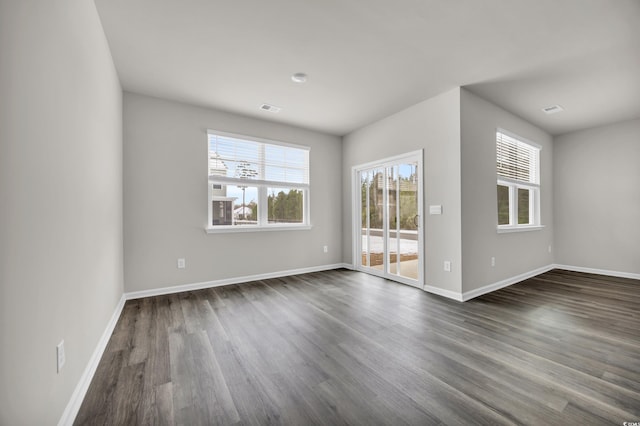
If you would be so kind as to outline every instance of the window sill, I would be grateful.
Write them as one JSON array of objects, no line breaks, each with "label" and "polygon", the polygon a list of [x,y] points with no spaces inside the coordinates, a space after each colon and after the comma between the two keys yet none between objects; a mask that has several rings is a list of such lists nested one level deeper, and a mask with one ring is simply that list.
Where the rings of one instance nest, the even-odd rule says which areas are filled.
[{"label": "window sill", "polygon": [[312,229],[312,225],[274,225],[270,226],[226,226],[210,227],[206,227],[205,230],[207,234],[230,233],[259,232],[270,231],[281,231],[304,230],[308,230]]},{"label": "window sill", "polygon": [[507,227],[498,227],[497,229],[497,233],[508,233],[521,232],[536,231],[544,229],[545,225],[531,225],[533,226],[529,226]]}]

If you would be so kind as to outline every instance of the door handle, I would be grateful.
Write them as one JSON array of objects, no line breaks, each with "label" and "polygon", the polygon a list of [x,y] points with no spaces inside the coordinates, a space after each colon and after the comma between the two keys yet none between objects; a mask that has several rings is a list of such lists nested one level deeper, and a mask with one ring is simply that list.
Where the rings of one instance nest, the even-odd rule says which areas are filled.
[{"label": "door handle", "polygon": [[420,216],[419,215],[415,215],[414,218],[414,225],[417,227],[415,228],[419,228],[419,220]]}]

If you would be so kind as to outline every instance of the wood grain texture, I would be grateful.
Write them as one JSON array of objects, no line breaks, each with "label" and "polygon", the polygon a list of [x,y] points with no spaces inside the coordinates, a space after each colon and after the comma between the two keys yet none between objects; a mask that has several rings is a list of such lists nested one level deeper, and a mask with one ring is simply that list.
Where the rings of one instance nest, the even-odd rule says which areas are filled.
[{"label": "wood grain texture", "polygon": [[462,304],[373,276],[346,270],[335,270],[135,300],[127,302],[76,419],[78,425],[142,424],[146,425],[281,424],[299,425],[446,424],[616,424],[640,420],[640,281],[555,270]]}]

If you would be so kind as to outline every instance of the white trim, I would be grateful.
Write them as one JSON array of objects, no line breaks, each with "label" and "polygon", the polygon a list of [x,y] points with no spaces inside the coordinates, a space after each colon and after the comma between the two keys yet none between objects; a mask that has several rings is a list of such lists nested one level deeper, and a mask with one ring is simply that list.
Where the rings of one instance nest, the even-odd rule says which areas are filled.
[{"label": "white trim", "polygon": [[640,280],[640,274],[636,273],[625,272],[599,269],[567,265],[559,264],[555,264],[553,268],[567,270],[576,272],[580,272],[596,274],[617,277],[628,278],[633,279]]},{"label": "white trim", "polygon": [[[353,269],[362,272],[405,284],[424,289],[424,242],[425,238],[424,201],[424,158],[424,149],[417,150],[354,166],[351,167],[351,187],[352,201],[351,205],[352,215],[352,245]],[[388,191],[386,187],[387,180],[387,169],[405,162],[413,162],[417,162],[416,170],[418,174],[417,196],[418,194],[417,206],[419,221],[417,233],[418,239],[418,276],[415,280],[388,272],[388,263],[382,263],[386,267],[381,271],[361,265],[362,226],[361,221],[361,183],[357,173],[372,169],[382,169],[384,174],[383,204],[385,208],[385,217],[388,217]],[[388,253],[388,239],[384,237],[389,232],[387,220],[383,220],[383,253]]]},{"label": "white trim", "polygon": [[[354,166],[351,170],[351,196],[352,200],[351,204],[352,216],[352,238],[352,242],[351,246],[352,252],[352,262],[354,270],[359,270],[358,266],[362,261],[358,260],[358,256],[362,256],[361,252],[358,251],[361,244],[362,236],[362,230],[359,228],[361,220],[361,207],[356,204],[361,197],[360,182],[358,182],[358,169]],[[367,222],[369,219],[367,216]],[[367,195],[368,197],[368,190]]]},{"label": "white trim", "polygon": [[220,131],[213,129],[207,129],[207,136],[211,135],[231,138],[243,140],[247,140],[260,143],[282,146],[306,150],[311,151],[309,146],[302,145],[286,142],[270,139],[258,137],[252,135],[233,133]]},{"label": "white trim", "polygon": [[389,274],[389,276],[384,276],[384,278],[388,279],[404,284],[420,289],[424,289],[424,288],[423,284],[419,281],[418,280],[402,276],[403,275],[393,274]]},{"label": "white trim", "polygon": [[460,294],[452,291],[430,286],[425,286],[425,291],[446,297],[458,301],[466,301],[517,283],[536,276],[554,269],[562,269],[571,271],[589,273],[610,276],[634,279],[640,280],[640,274],[634,273],[615,271],[574,266],[557,264],[550,264],[488,285]]},{"label": "white trim", "polygon": [[425,285],[423,289],[427,292],[448,298],[459,302],[463,302],[463,295],[460,293],[436,287]]},{"label": "white trim", "polygon": [[401,154],[370,162],[361,164],[355,165],[351,167],[352,172],[359,170],[380,167],[386,167],[394,164],[402,160],[411,160],[415,157],[419,155],[422,160],[423,154],[423,149],[417,150]]},{"label": "white trim", "polygon": [[541,184],[535,183],[531,183],[518,180],[501,176],[497,176],[497,184],[504,186],[515,185],[515,186],[527,189],[532,189],[539,188]]},{"label": "white trim", "polygon": [[347,263],[342,263],[340,267],[354,271],[356,271],[355,265]]},{"label": "white trim", "polygon": [[505,225],[498,225],[497,229],[497,233],[510,233],[517,232],[536,231],[544,229],[545,225],[521,225],[517,226]]},{"label": "white trim", "polygon": [[310,183],[296,183],[281,181],[254,179],[247,179],[213,175],[209,175],[208,178],[209,183],[214,184],[229,185],[253,187],[266,186],[264,187],[283,189],[310,189]]},{"label": "white trim", "polygon": [[274,272],[268,273],[222,279],[218,280],[165,287],[125,293],[124,297],[128,300],[137,299],[147,297],[177,293],[182,292],[209,288],[233,284],[238,284],[255,281],[301,274],[344,268],[350,268],[351,265],[340,263],[332,264]]},{"label": "white trim", "polygon": [[204,227],[207,234],[227,233],[250,232],[277,231],[304,230],[308,230],[312,229],[312,226],[303,224],[299,225],[290,225],[244,225],[226,226]]},{"label": "white trim", "polygon": [[126,300],[124,293],[120,299],[84,371],[81,376],[59,421],[57,426],[63,426],[72,425],[77,415],[96,370],[113,332],[120,316]]},{"label": "white trim", "polygon": [[462,301],[466,301],[479,296],[489,293],[525,280],[554,269],[557,265],[551,264],[505,279],[467,292],[462,293]]}]

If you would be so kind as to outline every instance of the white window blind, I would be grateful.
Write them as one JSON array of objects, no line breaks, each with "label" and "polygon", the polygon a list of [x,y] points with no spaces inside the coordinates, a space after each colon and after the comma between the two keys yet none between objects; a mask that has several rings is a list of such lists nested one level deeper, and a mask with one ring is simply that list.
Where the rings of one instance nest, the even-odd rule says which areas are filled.
[{"label": "white window blind", "polygon": [[260,141],[243,139],[229,135],[208,131],[209,145],[209,180],[234,182],[250,180],[258,184],[289,187],[308,186],[309,182],[309,149],[305,147],[274,144]]},{"label": "white window blind", "polygon": [[501,131],[497,131],[496,151],[497,153],[497,173],[498,177],[506,178],[511,180],[533,184],[539,184],[538,167],[540,149],[533,145],[522,141]]}]

